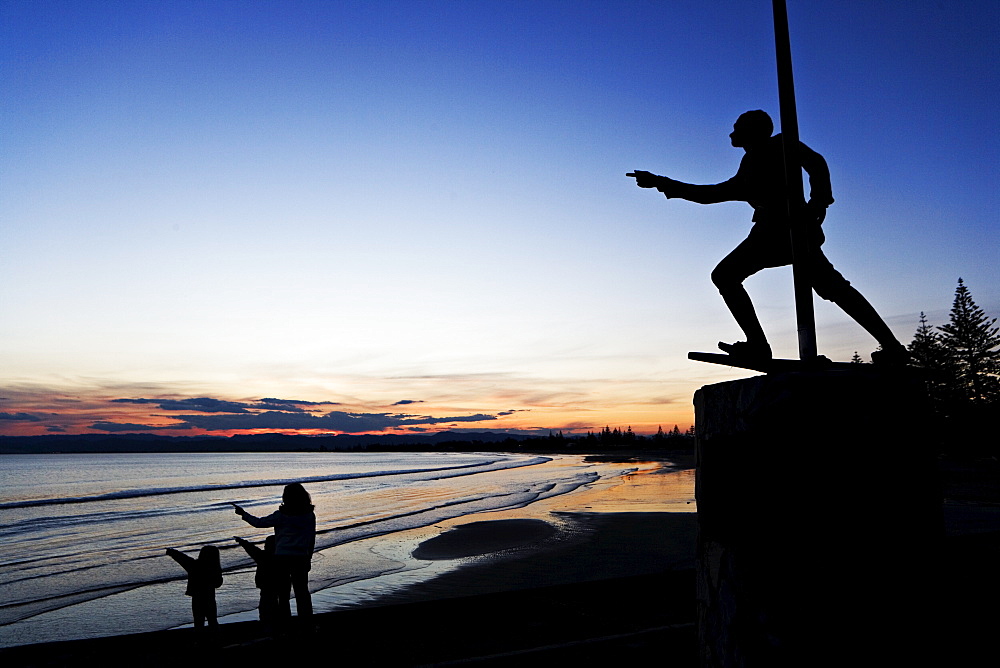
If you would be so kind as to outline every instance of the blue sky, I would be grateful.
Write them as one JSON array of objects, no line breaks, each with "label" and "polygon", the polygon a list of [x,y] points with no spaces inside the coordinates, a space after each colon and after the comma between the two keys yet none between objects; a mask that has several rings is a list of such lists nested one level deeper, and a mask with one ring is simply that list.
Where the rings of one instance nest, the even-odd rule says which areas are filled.
[{"label": "blue sky", "polygon": [[[742,153],[727,143],[732,123],[743,110],[763,108],[778,120],[770,2],[56,2],[0,1],[0,235],[0,433],[163,429],[225,431],[193,416],[226,418],[226,429],[351,430],[350,424],[380,424],[386,429],[599,429],[608,424],[648,431],[692,422],[691,393],[701,385],[746,375],[687,361],[685,353],[741,337],[708,277],[713,266],[746,235],[752,211],[742,202],[701,206],[638,189],[623,173],[640,168],[698,184],[719,182],[734,174]],[[835,199],[825,223],[827,256],[873,303],[905,343],[911,339],[921,310],[943,325],[959,275],[990,316],[1000,315],[997,176],[997,43],[1000,7],[996,2],[790,2],[789,11],[801,137],[830,164]],[[746,282],[778,356],[796,356],[790,271],[775,268]],[[833,306],[816,299],[819,351],[837,359],[869,355],[876,342]]]}]

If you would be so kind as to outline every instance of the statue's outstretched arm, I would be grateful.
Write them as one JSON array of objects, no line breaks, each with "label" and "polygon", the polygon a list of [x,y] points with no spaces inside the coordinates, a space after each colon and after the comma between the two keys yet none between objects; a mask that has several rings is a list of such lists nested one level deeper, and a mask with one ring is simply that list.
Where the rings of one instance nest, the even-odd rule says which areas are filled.
[{"label": "statue's outstretched arm", "polygon": [[645,188],[655,188],[669,198],[678,198],[702,204],[708,204],[729,201],[746,201],[739,185],[739,181],[734,177],[722,183],[711,185],[700,185],[684,183],[667,177],[656,175],[645,171],[637,170],[626,175],[636,178],[637,186]]}]

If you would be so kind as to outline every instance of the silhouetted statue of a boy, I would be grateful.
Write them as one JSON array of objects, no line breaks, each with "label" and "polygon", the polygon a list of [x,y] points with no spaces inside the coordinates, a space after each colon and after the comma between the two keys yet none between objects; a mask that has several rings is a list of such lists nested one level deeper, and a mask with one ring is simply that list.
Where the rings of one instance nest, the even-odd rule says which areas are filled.
[{"label": "silhouetted statue of a boy", "polygon": [[[773,122],[765,111],[747,111],[738,118],[730,135],[732,146],[745,149],[745,155],[735,176],[722,183],[711,185],[692,185],[643,171],[631,172],[640,188],[655,188],[669,198],[679,198],[702,204],[730,201],[746,201],[754,208],[753,226],[747,238],[719,263],[712,273],[712,279],[748,340],[730,344],[720,342],[719,347],[729,354],[748,358],[771,359],[771,349],[748,294],[743,286],[744,280],[764,268],[783,266],[792,263],[792,253],[782,141],[780,134],[772,136]],[[872,306],[832,265],[820,249],[825,239],[821,227],[828,206],[833,203],[829,171],[823,157],[800,142],[797,155],[801,166],[809,176],[810,198],[804,209],[809,251],[808,263],[812,286],[819,296],[838,305],[881,343],[882,350],[873,353],[873,362],[905,364],[908,353]]]}]

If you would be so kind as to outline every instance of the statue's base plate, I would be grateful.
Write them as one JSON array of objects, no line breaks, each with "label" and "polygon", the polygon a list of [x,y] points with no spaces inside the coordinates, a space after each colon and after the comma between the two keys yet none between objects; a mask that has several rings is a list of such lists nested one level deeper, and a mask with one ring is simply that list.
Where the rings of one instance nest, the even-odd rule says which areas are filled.
[{"label": "statue's base plate", "polygon": [[845,362],[834,362],[823,356],[818,356],[812,360],[776,359],[767,359],[737,356],[726,354],[698,352],[688,352],[688,358],[692,360],[769,373],[833,370],[860,370],[871,369],[870,365]]}]

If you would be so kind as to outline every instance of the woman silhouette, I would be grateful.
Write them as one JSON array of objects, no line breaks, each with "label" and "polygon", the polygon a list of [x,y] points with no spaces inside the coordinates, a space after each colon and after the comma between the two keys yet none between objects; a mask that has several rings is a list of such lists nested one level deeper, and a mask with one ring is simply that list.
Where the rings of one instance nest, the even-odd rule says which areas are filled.
[{"label": "woman silhouette", "polygon": [[290,601],[291,590],[294,590],[298,616],[308,616],[312,614],[311,596],[308,587],[308,574],[315,543],[315,515],[311,497],[300,483],[292,483],[284,487],[281,505],[278,510],[264,517],[257,518],[234,503],[235,512],[247,523],[258,528],[274,527],[275,535],[274,568],[277,586],[278,606],[278,616],[283,619],[291,618]]}]

